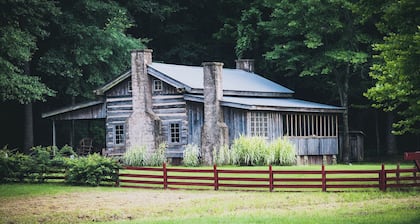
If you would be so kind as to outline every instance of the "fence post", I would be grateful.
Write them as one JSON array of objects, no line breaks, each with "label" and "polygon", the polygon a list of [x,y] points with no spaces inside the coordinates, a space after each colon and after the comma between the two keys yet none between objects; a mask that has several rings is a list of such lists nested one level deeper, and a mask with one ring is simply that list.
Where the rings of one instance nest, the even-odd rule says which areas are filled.
[{"label": "fence post", "polygon": [[400,163],[397,163],[396,176],[396,184],[400,184]]},{"label": "fence post", "polygon": [[274,188],[274,177],[271,163],[269,166],[269,188],[270,192],[272,192]]},{"label": "fence post", "polygon": [[219,189],[218,176],[217,166],[215,163],[213,167],[214,175],[214,190],[218,191],[217,190]]},{"label": "fence post", "polygon": [[326,192],[327,187],[326,184],[326,175],[325,166],[323,163],[322,168],[322,192]]},{"label": "fence post", "polygon": [[167,189],[168,185],[167,176],[167,171],[166,164],[164,161],[163,166],[163,185],[164,189]]},{"label": "fence post", "polygon": [[379,186],[381,191],[386,191],[386,177],[385,166],[386,165],[382,164],[380,173],[379,177],[380,175],[379,179],[380,183]]},{"label": "fence post", "polygon": [[116,171],[116,178],[115,187],[120,187],[119,171],[119,168],[117,168]]},{"label": "fence post", "polygon": [[417,171],[417,167],[415,165],[414,167],[413,176],[414,180],[414,184],[417,184],[417,179],[416,175]]}]

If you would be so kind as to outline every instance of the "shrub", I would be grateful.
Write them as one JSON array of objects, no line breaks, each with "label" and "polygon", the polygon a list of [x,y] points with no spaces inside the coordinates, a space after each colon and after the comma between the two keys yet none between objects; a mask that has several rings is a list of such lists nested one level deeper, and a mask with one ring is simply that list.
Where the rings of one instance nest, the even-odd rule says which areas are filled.
[{"label": "shrub", "polygon": [[125,165],[134,166],[145,166],[147,158],[146,157],[146,150],[145,146],[141,146],[143,147],[133,147],[126,151],[122,158],[123,162]]},{"label": "shrub", "polygon": [[213,162],[218,165],[223,165],[232,164],[232,155],[231,151],[227,145],[223,145],[218,151],[216,150],[213,151]]},{"label": "shrub", "polygon": [[165,143],[161,143],[156,151],[150,155],[150,158],[146,160],[146,165],[155,166],[161,166],[165,161],[166,163],[166,158],[165,154],[167,146],[167,144]]},{"label": "shrub", "polygon": [[117,161],[107,157],[103,157],[96,153],[86,156],[88,157],[81,157],[73,159],[69,159],[67,165],[68,165],[66,182],[72,184],[81,185],[85,185],[98,186],[103,181],[116,181],[118,177],[117,171],[120,167]]},{"label": "shrub", "polygon": [[199,158],[200,156],[200,150],[198,146],[193,144],[188,144],[185,148],[183,154],[183,162],[185,166],[199,166],[200,164]]},{"label": "shrub", "polygon": [[293,144],[288,140],[283,138],[279,138],[268,144],[265,138],[256,136],[252,137],[241,136],[233,142],[231,153],[232,160],[232,164],[239,165],[268,165],[272,164],[281,165],[291,165],[295,163],[295,148]]},{"label": "shrub", "polygon": [[265,153],[268,153],[266,140],[262,137],[256,136],[252,137],[240,136],[239,138],[235,139],[232,145],[232,150],[233,164],[240,165],[262,165],[266,159]]},{"label": "shrub", "polygon": [[275,151],[275,162],[273,163],[280,165],[292,165],[296,162],[295,147],[287,138],[278,138],[270,144],[271,151]]}]

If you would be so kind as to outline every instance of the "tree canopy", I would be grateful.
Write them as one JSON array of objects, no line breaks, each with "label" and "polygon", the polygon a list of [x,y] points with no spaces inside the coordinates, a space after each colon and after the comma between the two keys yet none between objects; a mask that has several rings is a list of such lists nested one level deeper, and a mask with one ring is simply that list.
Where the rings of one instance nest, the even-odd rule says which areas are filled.
[{"label": "tree canopy", "polygon": [[29,64],[38,48],[37,43],[49,35],[48,26],[51,18],[59,14],[59,10],[54,1],[44,0],[37,0],[25,2],[9,0],[11,1],[0,1],[0,97],[0,101],[13,100],[22,103],[27,103],[38,100],[44,100],[46,96],[52,96],[55,92],[46,86],[42,81],[40,77],[28,75],[30,70]]},{"label": "tree canopy", "polygon": [[[379,4],[371,5],[367,3],[364,5],[367,9],[378,8],[382,9],[376,12],[375,16],[380,17],[376,23],[378,30],[384,34],[383,41],[373,45],[375,61],[371,68],[371,76],[376,82],[374,86],[367,91],[365,95],[375,102],[373,106],[384,109],[386,111],[397,111],[401,118],[394,124],[395,134],[414,133],[420,133],[420,45],[420,19],[419,15],[420,3],[414,0],[405,0],[403,1],[384,1]],[[372,15],[365,12],[363,15],[367,18]]]}]

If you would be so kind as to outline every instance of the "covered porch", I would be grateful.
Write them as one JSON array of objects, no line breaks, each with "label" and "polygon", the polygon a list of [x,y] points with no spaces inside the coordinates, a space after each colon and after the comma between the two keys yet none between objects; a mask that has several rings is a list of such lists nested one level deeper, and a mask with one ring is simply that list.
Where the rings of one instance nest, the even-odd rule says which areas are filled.
[{"label": "covered porch", "polygon": [[[105,138],[105,122],[106,114],[105,103],[101,99],[96,101],[93,101],[81,103],[51,111],[42,114],[42,118],[51,120],[51,143],[53,146],[62,145],[71,145],[79,155],[86,155],[95,152],[100,152],[103,147],[101,140]],[[57,137],[59,135],[61,139]]]}]

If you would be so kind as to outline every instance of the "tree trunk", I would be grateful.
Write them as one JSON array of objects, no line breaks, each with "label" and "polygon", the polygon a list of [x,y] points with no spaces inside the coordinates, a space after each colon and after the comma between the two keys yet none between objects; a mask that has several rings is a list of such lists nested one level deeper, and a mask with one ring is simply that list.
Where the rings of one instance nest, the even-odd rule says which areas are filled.
[{"label": "tree trunk", "polygon": [[[26,103],[28,104],[24,104],[24,131],[23,146],[23,150],[25,153],[29,153],[30,147],[31,149],[34,145],[33,128],[33,112],[32,103]],[[26,62],[24,68],[24,74],[28,76],[30,76],[30,66],[29,62]]]},{"label": "tree trunk", "polygon": [[341,145],[342,159],[344,163],[349,163],[350,161],[350,145],[349,132],[348,111],[348,95],[349,83],[350,69],[350,65],[348,65],[346,74],[341,74],[337,72],[336,78],[339,96],[340,96],[340,101],[341,105],[344,109],[344,111],[342,117],[343,126],[342,131],[342,143]]},{"label": "tree trunk", "polygon": [[24,105],[24,134],[23,145],[23,149],[25,153],[29,153],[30,147],[31,149],[34,145],[33,130],[33,118],[32,107],[32,103],[29,103]]},{"label": "tree trunk", "polygon": [[392,134],[392,130],[393,128],[392,126],[394,122],[394,116],[393,112],[387,112],[386,129],[385,128],[386,133],[387,151],[386,151],[388,155],[392,155],[397,154],[397,149],[396,138],[394,134]]},{"label": "tree trunk", "polygon": [[375,126],[376,142],[376,156],[379,156],[380,154],[380,149],[381,145],[380,140],[379,123],[379,116],[378,111],[379,110],[375,109]]}]

